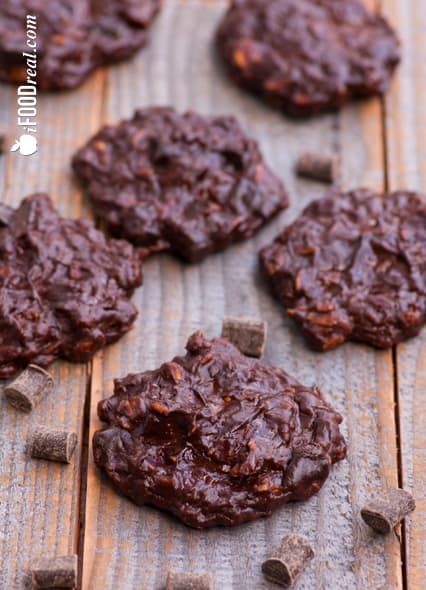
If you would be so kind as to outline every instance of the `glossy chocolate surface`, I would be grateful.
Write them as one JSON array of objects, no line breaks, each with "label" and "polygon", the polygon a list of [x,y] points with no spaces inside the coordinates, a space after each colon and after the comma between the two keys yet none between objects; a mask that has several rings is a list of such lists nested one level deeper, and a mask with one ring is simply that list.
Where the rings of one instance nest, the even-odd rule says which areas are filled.
[{"label": "glossy chocolate surface", "polygon": [[[36,17],[36,26],[31,25],[31,36],[36,29],[37,53],[37,87],[42,90],[55,90],[70,89],[80,85],[94,69],[105,64],[116,62],[128,58],[147,42],[149,25],[161,6],[161,0],[0,0],[0,80],[16,83],[25,83],[27,79],[27,64],[23,53],[29,53],[32,57],[32,48],[27,45],[27,14]],[[33,35],[29,41],[33,46]]]},{"label": "glossy chocolate surface", "polygon": [[346,449],[339,427],[341,416],[325,401],[317,388],[304,386],[280,369],[242,355],[232,344],[222,339],[206,340],[200,331],[189,337],[186,356],[176,358],[153,371],[130,375],[115,381],[114,396],[99,403],[98,414],[107,427],[95,433],[93,443],[95,462],[111,479],[120,492],[140,505],[149,504],[171,512],[187,525],[200,528],[218,525],[234,525],[268,515],[284,502],[309,498],[319,490],[328,476],[331,465],[344,457]]},{"label": "glossy chocolate surface", "polygon": [[103,346],[116,340],[130,328],[138,312],[129,300],[135,288],[142,283],[140,256],[128,242],[106,239],[105,235],[96,229],[91,221],[63,219],[57,212],[46,194],[35,194],[24,199],[16,210],[1,204],[0,211],[0,377],[9,377],[31,362],[44,366],[59,357],[75,361],[87,361]]},{"label": "glossy chocolate surface", "polygon": [[400,58],[399,43],[394,31],[383,17],[367,9],[360,0],[234,0],[224,17],[217,32],[217,44],[232,77],[239,85],[260,96],[273,106],[293,116],[306,116],[341,107],[352,97],[381,94],[387,90],[391,75]]},{"label": "glossy chocolate surface", "polygon": [[406,191],[382,194],[366,189],[343,192],[333,189],[322,198],[310,204],[293,224],[289,226],[268,246],[260,251],[260,264],[270,285],[290,316],[300,325],[309,344],[319,350],[328,350],[348,340],[363,341],[379,348],[387,348],[418,333],[426,320],[426,196]]},{"label": "glossy chocolate surface", "polygon": [[211,253],[222,250],[232,243],[250,237],[269,219],[288,205],[288,197],[280,181],[265,165],[256,142],[245,135],[235,118],[230,116],[206,117],[190,111],[181,115],[171,108],[154,107],[137,111],[132,119],[101,129],[73,158],[74,170],[86,186],[88,195],[95,208],[95,212],[113,234],[146,248],[147,252],[170,251],[191,262],[199,261]]}]

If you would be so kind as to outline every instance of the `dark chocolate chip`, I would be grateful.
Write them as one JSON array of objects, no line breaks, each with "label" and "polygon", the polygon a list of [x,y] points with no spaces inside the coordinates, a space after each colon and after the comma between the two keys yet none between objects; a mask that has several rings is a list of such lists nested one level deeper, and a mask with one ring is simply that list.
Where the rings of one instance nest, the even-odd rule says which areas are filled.
[{"label": "dark chocolate chip", "polygon": [[314,551],[306,538],[295,534],[288,534],[282,541],[269,558],[262,563],[262,570],[265,576],[268,580],[285,587],[289,587],[293,585],[307,566],[314,556]]},{"label": "dark chocolate chip", "polygon": [[34,364],[30,364],[14,381],[5,387],[4,394],[9,403],[15,408],[25,412],[31,412],[37,404],[53,389],[54,382],[52,376],[42,368]]},{"label": "dark chocolate chip", "polygon": [[415,510],[415,500],[409,492],[399,488],[389,488],[381,492],[368,502],[361,510],[361,515],[366,524],[379,533],[386,534],[390,532],[410,513]]},{"label": "dark chocolate chip", "polygon": [[57,556],[49,558],[39,558],[33,564],[31,570],[33,587],[37,589],[64,588],[75,588],[77,579],[77,555],[68,555],[64,556]]},{"label": "dark chocolate chip", "polygon": [[299,158],[296,165],[297,175],[326,183],[334,183],[338,175],[339,165],[339,159],[337,156],[308,152],[304,152]]},{"label": "dark chocolate chip", "polygon": [[178,572],[169,571],[167,579],[166,590],[212,590],[213,588],[212,574],[208,573]]},{"label": "dark chocolate chip", "polygon": [[7,205],[3,203],[0,203],[0,227],[1,225],[6,226],[8,226],[10,221],[13,214],[13,209]]},{"label": "dark chocolate chip", "polygon": [[58,430],[54,430],[43,427],[39,427],[31,433],[29,441],[29,450],[32,457],[62,462],[69,463],[74,452],[77,442],[77,436],[75,432],[70,432]]},{"label": "dark chocolate chip", "polygon": [[222,331],[221,336],[232,343],[245,355],[253,357],[261,357],[263,353],[266,341],[267,331],[267,324],[265,321],[236,317],[225,317],[222,324]]}]

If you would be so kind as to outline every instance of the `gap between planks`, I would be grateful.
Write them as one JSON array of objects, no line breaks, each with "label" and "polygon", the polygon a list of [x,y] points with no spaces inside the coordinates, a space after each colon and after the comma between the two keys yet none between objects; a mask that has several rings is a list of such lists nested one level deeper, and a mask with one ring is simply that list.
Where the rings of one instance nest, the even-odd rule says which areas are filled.
[{"label": "gap between planks", "polygon": [[[398,483],[398,487],[404,488],[403,473],[402,444],[399,391],[398,374],[398,361],[397,348],[394,344],[392,348],[393,391],[394,407],[395,438]],[[383,167],[384,172],[383,183],[384,192],[386,193],[390,190],[389,173],[389,159],[388,154],[389,140],[386,123],[386,101],[383,96],[380,100],[383,153]],[[402,586],[403,590],[408,590],[407,561],[407,553],[406,549],[407,545],[407,533],[404,519],[400,526],[400,540],[401,568]],[[381,9],[381,4],[379,3],[377,8]]]},{"label": "gap between planks", "polygon": [[90,422],[91,400],[92,374],[92,363],[87,365],[86,390],[83,413],[81,450],[80,463],[80,484],[78,510],[78,516],[76,522],[77,531],[76,531],[78,564],[77,590],[82,587],[83,564],[84,556],[85,524],[87,488],[88,469],[90,442]]},{"label": "gap between planks", "polygon": [[[91,395],[93,376],[94,360],[92,359],[87,365],[86,389],[85,396],[81,431],[82,433],[80,466],[80,484],[78,510],[76,523],[76,536],[78,563],[77,590],[81,590],[83,582],[83,572],[84,556],[86,513],[87,490],[89,457],[91,446],[90,428],[91,418],[91,407],[92,395]],[[96,133],[100,127],[106,124],[108,91],[109,81],[108,68],[102,68],[95,73],[98,78],[100,91],[99,95],[100,103],[98,126],[94,131]],[[99,220],[94,219],[95,226],[101,230]],[[90,135],[80,144],[83,145]]]},{"label": "gap between planks", "polygon": [[[398,478],[398,486],[403,489],[404,486],[403,470],[402,447],[401,424],[400,412],[399,389],[397,354],[397,347],[393,345],[392,354],[393,369],[394,391],[395,415],[396,441],[397,456]],[[407,554],[407,531],[404,519],[401,524],[401,535],[400,539],[401,547],[401,562],[403,590],[408,590]]]}]

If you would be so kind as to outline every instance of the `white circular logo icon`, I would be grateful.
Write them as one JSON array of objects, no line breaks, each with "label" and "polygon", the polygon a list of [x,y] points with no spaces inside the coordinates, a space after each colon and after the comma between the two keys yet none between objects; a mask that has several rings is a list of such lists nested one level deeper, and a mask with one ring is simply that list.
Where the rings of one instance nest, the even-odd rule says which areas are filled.
[{"label": "white circular logo icon", "polygon": [[34,154],[37,150],[37,142],[36,138],[32,135],[24,134],[20,136],[19,140],[16,140],[10,151],[14,152],[19,150],[20,153],[26,156]]}]

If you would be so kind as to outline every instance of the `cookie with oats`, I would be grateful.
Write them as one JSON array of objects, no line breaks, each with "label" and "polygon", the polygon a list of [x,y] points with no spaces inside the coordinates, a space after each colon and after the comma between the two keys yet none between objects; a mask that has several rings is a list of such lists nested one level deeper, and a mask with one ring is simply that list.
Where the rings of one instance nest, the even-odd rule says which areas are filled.
[{"label": "cookie with oats", "polygon": [[64,219],[56,211],[49,197],[44,194],[35,194],[24,199],[16,210],[5,205],[0,207],[0,378],[9,377],[30,363],[45,366],[59,357],[78,362],[88,361],[102,347],[116,340],[129,330],[138,313],[130,300],[133,290],[142,283],[140,256],[130,244],[124,241],[106,239],[105,235],[96,229],[91,221]]},{"label": "cookie with oats", "polygon": [[[2,0],[0,4],[0,80],[16,83],[25,83],[27,79],[27,64],[23,53],[29,54],[29,65],[31,70],[36,65],[38,88],[42,90],[58,90],[75,88],[81,84],[93,70],[101,66],[128,58],[146,44],[150,25],[161,6],[161,0]],[[33,65],[33,56],[36,41],[37,63]]]},{"label": "cookie with oats", "polygon": [[265,163],[256,142],[245,134],[233,116],[203,116],[191,111],[181,114],[168,107],[153,107],[136,111],[133,118],[102,129],[73,156],[73,169],[83,182],[96,213],[112,234],[146,248],[147,252],[170,251],[191,262],[200,261],[211,253],[222,250],[234,242],[249,238],[271,218],[288,205],[288,196],[282,184]]},{"label": "cookie with oats", "polygon": [[289,315],[300,325],[307,340],[316,350],[328,350],[348,340],[361,341],[379,348],[388,348],[397,343],[418,334],[426,319],[426,196],[412,192],[402,191],[382,194],[365,188],[346,192],[333,190],[307,207],[295,222],[286,228],[272,243],[260,251],[260,262],[267,280]]},{"label": "cookie with oats", "polygon": [[360,0],[233,0],[219,27],[216,38],[218,47],[231,75],[237,84],[260,96],[271,105],[293,116],[306,116],[342,107],[350,98],[381,94],[387,90],[391,75],[400,58],[399,42],[394,31],[385,19],[377,13],[368,10]]},{"label": "cookie with oats", "polygon": [[98,415],[107,426],[95,433],[93,441],[94,457],[97,466],[104,470],[119,491],[139,505],[149,504],[170,512],[187,525],[200,528],[222,525],[235,525],[269,515],[285,502],[306,499],[317,493],[327,479],[332,465],[345,457],[346,447],[339,428],[342,418],[324,399],[318,388],[304,386],[281,369],[243,355],[234,345],[223,339],[206,340],[198,331],[188,339],[186,355],[163,364],[159,369],[131,375],[115,381],[113,396],[98,403]]}]

